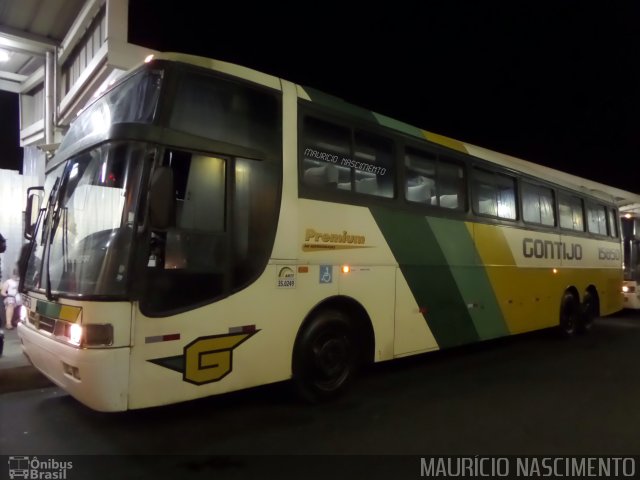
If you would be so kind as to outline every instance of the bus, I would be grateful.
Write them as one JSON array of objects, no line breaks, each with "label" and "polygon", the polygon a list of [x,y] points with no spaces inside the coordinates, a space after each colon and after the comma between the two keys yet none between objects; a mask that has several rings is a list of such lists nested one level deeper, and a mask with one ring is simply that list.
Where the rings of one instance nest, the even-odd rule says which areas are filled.
[{"label": "bus", "polygon": [[640,309],[640,290],[638,290],[638,282],[640,279],[640,205],[635,204],[625,206],[620,209],[621,213],[623,249],[624,280],[623,284],[624,302],[624,307],[630,309]]},{"label": "bus", "polygon": [[121,411],[169,404],[290,379],[304,398],[317,402],[340,395],[367,364],[555,326],[568,336],[588,330],[594,317],[622,309],[622,260],[617,196],[606,192],[608,187],[420,129],[300,85],[234,64],[182,54],[162,53],[127,74],[77,116],[47,167],[45,186],[28,194],[25,233],[31,245],[21,281],[26,313],[18,332],[26,355],[37,369],[81,402],[98,411]]}]

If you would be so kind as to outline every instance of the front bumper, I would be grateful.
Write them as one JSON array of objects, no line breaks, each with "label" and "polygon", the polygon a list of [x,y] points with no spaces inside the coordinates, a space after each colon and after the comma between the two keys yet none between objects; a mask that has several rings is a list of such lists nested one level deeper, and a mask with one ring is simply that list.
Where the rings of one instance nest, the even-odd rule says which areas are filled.
[{"label": "front bumper", "polygon": [[80,349],[59,341],[46,332],[38,331],[26,324],[20,323],[18,327],[18,334],[21,340],[23,350],[34,366],[53,382],[84,404],[95,410],[107,412],[126,410],[128,405],[128,395],[130,348]]}]

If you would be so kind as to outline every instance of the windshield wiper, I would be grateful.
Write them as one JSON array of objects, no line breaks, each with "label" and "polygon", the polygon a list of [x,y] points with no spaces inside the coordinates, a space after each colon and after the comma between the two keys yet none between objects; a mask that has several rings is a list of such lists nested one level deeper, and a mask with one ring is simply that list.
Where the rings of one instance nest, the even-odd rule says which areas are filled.
[{"label": "windshield wiper", "polygon": [[50,255],[54,237],[60,217],[61,203],[61,197],[65,191],[61,187],[61,179],[57,178],[53,188],[49,199],[47,216],[48,220],[47,225],[47,231],[44,235],[47,240],[45,246],[44,264],[46,269],[45,282],[45,287],[47,299],[52,301],[57,299],[52,295],[50,276]]}]

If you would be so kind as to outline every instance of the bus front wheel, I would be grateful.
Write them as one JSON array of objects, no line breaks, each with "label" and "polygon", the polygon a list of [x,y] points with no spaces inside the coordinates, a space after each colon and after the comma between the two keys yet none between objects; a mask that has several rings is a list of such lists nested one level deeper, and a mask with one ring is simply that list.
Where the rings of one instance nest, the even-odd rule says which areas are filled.
[{"label": "bus front wheel", "polygon": [[293,362],[293,380],[299,394],[305,399],[312,402],[327,400],[335,397],[344,392],[355,376],[358,368],[359,351],[355,329],[347,316],[339,310],[325,309],[316,313],[309,323],[300,334],[294,349]]}]

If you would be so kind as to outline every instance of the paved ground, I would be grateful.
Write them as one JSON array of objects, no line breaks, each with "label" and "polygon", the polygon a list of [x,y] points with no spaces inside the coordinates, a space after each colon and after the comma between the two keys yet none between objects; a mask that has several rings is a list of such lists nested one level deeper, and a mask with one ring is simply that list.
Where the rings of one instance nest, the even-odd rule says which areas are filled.
[{"label": "paved ground", "polygon": [[74,467],[67,479],[84,478],[208,478],[368,478],[419,478],[419,455],[637,455],[640,451],[640,313],[629,312],[595,321],[592,334],[565,341],[549,330],[380,364],[364,375],[347,396],[329,404],[309,406],[294,399],[287,382],[171,406],[113,414],[98,413],[86,408],[55,386],[0,394],[0,452],[9,455],[37,455],[40,459],[73,454]]},{"label": "paved ground", "polygon": [[0,394],[17,391],[52,386],[48,379],[38,372],[29,362],[27,358],[22,352],[20,341],[17,334],[17,329],[10,330],[2,329],[4,336],[4,344],[3,353],[0,357]]}]

